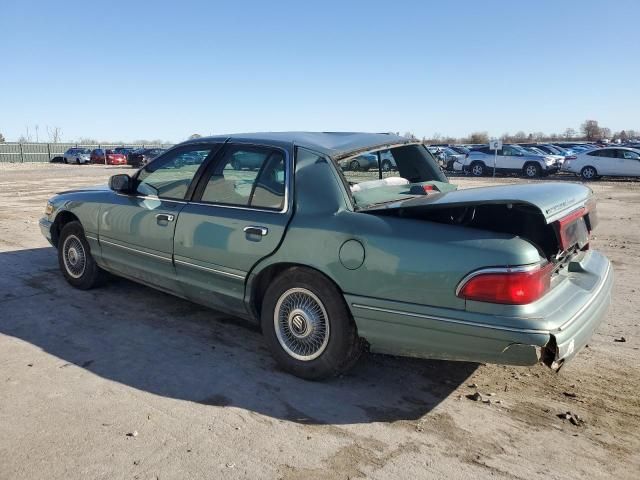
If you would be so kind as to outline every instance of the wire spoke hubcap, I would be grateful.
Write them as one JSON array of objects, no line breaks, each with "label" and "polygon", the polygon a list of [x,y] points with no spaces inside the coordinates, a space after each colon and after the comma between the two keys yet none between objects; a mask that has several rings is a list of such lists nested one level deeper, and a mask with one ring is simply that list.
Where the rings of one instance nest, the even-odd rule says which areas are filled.
[{"label": "wire spoke hubcap", "polygon": [[274,311],[274,325],[277,338],[283,349],[292,357],[302,361],[309,361],[315,359],[323,353],[327,346],[329,338],[329,324],[326,309],[318,297],[310,291],[304,288],[295,288],[285,291],[279,298]]},{"label": "wire spoke hubcap", "polygon": [[84,273],[86,266],[86,253],[83,245],[77,236],[73,235],[69,235],[64,241],[62,254],[65,268],[69,275],[74,278],[80,278]]}]

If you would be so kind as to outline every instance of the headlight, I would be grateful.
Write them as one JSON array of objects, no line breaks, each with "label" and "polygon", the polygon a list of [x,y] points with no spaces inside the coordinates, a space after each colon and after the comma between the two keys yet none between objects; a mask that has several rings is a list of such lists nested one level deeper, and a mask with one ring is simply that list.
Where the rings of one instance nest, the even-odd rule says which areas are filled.
[{"label": "headlight", "polygon": [[45,214],[46,216],[50,216],[53,213],[54,209],[53,205],[51,203],[47,203],[47,204],[45,208]]}]

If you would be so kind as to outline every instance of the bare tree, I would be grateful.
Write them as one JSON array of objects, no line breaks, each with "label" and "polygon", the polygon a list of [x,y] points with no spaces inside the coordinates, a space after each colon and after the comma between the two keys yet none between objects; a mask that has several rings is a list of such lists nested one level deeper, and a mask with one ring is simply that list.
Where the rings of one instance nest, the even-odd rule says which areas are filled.
[{"label": "bare tree", "polygon": [[478,144],[484,144],[489,142],[489,137],[488,132],[484,131],[485,132],[473,132],[469,137],[469,142],[467,143]]},{"label": "bare tree", "polygon": [[50,143],[57,143],[61,142],[62,138],[62,129],[59,127],[52,127],[46,126],[46,128]]},{"label": "bare tree", "polygon": [[603,139],[610,139],[611,137],[611,131],[610,129],[605,127],[601,127],[600,130],[600,138]]},{"label": "bare tree", "polygon": [[600,139],[602,135],[601,130],[596,120],[586,120],[581,126],[581,130],[584,136],[587,141],[592,141]]},{"label": "bare tree", "polygon": [[4,143],[6,141],[5,138],[1,132],[0,134],[0,143]]},{"label": "bare tree", "polygon": [[577,133],[573,128],[568,128],[564,131],[563,136],[564,138],[568,140],[572,139],[572,138],[576,137]]},{"label": "bare tree", "polygon": [[408,131],[406,132],[405,132],[403,136],[410,139],[417,139],[417,138],[412,132]]}]

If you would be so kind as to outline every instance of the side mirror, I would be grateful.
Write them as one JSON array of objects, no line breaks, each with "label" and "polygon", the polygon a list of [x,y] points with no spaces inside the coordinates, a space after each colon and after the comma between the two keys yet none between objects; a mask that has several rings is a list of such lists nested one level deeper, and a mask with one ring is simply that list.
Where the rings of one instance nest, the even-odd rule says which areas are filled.
[{"label": "side mirror", "polygon": [[118,174],[110,177],[109,182],[109,188],[114,191],[120,193],[130,193],[132,186],[132,180],[130,176],[126,174]]}]

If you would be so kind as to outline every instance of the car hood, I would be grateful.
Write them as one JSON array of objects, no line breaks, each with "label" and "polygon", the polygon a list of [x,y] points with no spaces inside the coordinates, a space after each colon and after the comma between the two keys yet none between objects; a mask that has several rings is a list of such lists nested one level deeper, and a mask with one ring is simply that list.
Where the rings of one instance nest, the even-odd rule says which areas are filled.
[{"label": "car hood", "polygon": [[584,206],[592,196],[592,190],[581,184],[548,182],[542,183],[472,188],[418,196],[381,205],[374,206],[363,209],[368,212],[372,212],[393,209],[432,209],[458,207],[487,204],[526,204],[537,208],[544,217],[547,223],[552,223],[577,208]]},{"label": "car hood", "polygon": [[58,195],[73,193],[89,192],[96,191],[106,191],[110,190],[108,186],[109,185],[104,184],[102,185],[89,186],[71,190],[67,190],[59,192],[57,192],[57,196]]}]

